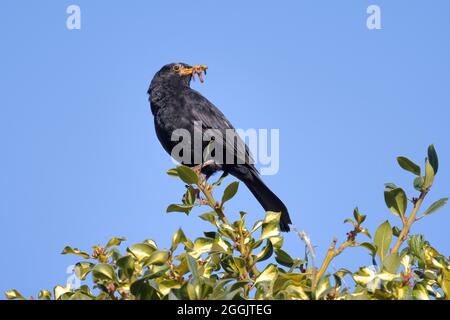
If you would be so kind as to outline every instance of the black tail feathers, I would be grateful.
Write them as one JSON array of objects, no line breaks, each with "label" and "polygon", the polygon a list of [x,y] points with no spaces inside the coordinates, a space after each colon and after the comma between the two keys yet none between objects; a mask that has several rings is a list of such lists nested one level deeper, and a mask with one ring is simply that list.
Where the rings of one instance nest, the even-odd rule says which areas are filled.
[{"label": "black tail feathers", "polygon": [[256,171],[250,170],[250,175],[247,173],[244,177],[233,174],[239,179],[244,182],[255,197],[264,209],[266,211],[281,212],[280,225],[280,230],[284,232],[290,232],[290,224],[292,224],[287,208],[284,204],[264,183],[261,179]]}]

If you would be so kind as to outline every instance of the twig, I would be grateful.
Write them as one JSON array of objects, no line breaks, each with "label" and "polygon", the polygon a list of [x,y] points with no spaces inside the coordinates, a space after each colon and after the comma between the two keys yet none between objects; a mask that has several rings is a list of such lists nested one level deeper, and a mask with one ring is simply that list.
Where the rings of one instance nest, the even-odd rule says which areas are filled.
[{"label": "twig", "polygon": [[224,223],[230,225],[226,217],[225,216],[223,211],[221,207],[217,204],[212,195],[209,185],[205,182],[205,186],[201,182],[197,185],[199,189],[206,197],[208,202],[208,204],[217,214],[220,220]]},{"label": "twig", "polygon": [[411,215],[404,225],[404,226],[394,246],[391,251],[391,254],[397,254],[401,246],[407,238],[413,223],[416,221],[417,214],[424,199],[429,191],[430,190],[423,190],[414,205]]},{"label": "twig", "polygon": [[[248,280],[250,284],[251,280],[250,275],[257,276],[261,273],[256,269],[256,263],[253,259],[246,247],[244,242],[245,238],[241,228],[238,229],[239,234],[236,238],[232,235],[232,239],[241,255],[242,258],[246,260],[246,265],[251,267],[247,268],[242,280]],[[207,201],[207,205],[211,207],[217,214],[219,218],[223,224],[231,225],[225,215],[222,207],[217,203],[213,197],[212,192],[213,187],[205,181],[201,181],[204,179],[199,175],[199,182],[197,185],[199,189],[205,196]],[[245,288],[244,293],[245,296],[249,296],[248,295],[250,288]]]},{"label": "twig", "polygon": [[314,291],[320,280],[327,270],[329,266],[333,259],[342,253],[346,248],[355,246],[357,245],[355,241],[353,240],[348,240],[343,243],[342,244],[338,249],[336,249],[337,241],[337,239],[335,238],[329,248],[326,255],[323,263],[316,275],[313,281],[313,285],[312,287]]}]

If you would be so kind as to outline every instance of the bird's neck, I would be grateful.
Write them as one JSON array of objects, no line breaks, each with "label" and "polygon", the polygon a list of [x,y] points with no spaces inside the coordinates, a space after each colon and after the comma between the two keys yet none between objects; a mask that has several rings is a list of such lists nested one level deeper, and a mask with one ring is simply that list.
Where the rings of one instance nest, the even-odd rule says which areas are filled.
[{"label": "bird's neck", "polygon": [[181,77],[175,76],[177,77],[162,78],[155,80],[154,83],[152,81],[152,86],[157,86],[162,87],[175,92],[184,90],[185,89],[190,87],[190,83],[191,79],[190,77]]},{"label": "bird's neck", "polygon": [[162,108],[164,108],[168,100],[172,98],[176,98],[183,95],[187,90],[192,90],[189,85],[171,82],[156,82],[152,83],[148,91],[149,96],[149,100],[151,105],[152,114],[154,115]]}]

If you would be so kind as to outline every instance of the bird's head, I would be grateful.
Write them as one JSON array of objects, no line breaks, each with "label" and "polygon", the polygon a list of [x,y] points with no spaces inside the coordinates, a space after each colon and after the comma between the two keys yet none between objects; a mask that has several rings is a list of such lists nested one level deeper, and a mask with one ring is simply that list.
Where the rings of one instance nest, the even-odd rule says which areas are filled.
[{"label": "bird's head", "polygon": [[166,65],[159,71],[155,77],[155,79],[161,80],[165,82],[171,83],[177,85],[189,85],[191,80],[195,80],[196,75],[202,83],[204,82],[203,75],[204,73],[206,76],[206,72],[208,68],[206,65],[199,65],[191,66],[187,64],[183,63],[172,63]]}]

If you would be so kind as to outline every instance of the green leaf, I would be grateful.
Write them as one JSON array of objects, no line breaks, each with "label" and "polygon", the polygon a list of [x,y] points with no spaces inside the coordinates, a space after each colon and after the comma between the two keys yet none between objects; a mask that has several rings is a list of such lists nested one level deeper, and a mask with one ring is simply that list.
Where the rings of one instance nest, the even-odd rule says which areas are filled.
[{"label": "green leaf", "polygon": [[239,182],[237,180],[236,182],[232,182],[231,184],[227,186],[224,192],[222,199],[222,206],[228,201],[232,199],[236,194],[238,190],[239,186]]},{"label": "green leaf", "polygon": [[167,261],[169,257],[169,253],[166,251],[154,251],[149,257],[145,259],[144,264],[144,266],[148,266],[153,265],[159,266],[164,265]]},{"label": "green leaf", "polygon": [[193,257],[191,255],[187,254],[186,257],[189,270],[191,272],[192,276],[194,279],[198,279],[199,277],[199,273],[198,269],[197,260]]},{"label": "green leaf", "polygon": [[41,300],[51,300],[52,296],[51,292],[47,290],[41,290],[38,295],[38,299]]},{"label": "green leaf", "polygon": [[413,291],[413,293],[412,293],[415,300],[430,300],[426,287],[421,284],[417,283],[418,284],[415,284]]},{"label": "green leaf", "polygon": [[349,219],[345,219],[344,222],[344,223],[348,223],[354,225],[352,226],[356,226],[356,222],[352,219],[348,218]]},{"label": "green leaf", "polygon": [[377,249],[377,255],[381,258],[379,259],[383,262],[392,242],[392,229],[390,224],[388,220],[378,227],[374,237],[374,244],[376,245]]},{"label": "green leaf", "polygon": [[240,300],[242,292],[242,290],[243,289],[239,288],[237,289],[236,289],[227,293],[223,298],[223,300],[227,301],[234,300]]},{"label": "green leaf", "polygon": [[156,249],[149,245],[142,243],[138,244],[136,244],[129,247],[127,250],[130,253],[140,262],[144,259],[149,257]]},{"label": "green leaf", "polygon": [[364,286],[366,286],[375,279],[376,275],[374,271],[370,268],[364,267],[365,268],[360,268],[358,272],[353,273],[352,277],[357,284]]},{"label": "green leaf", "polygon": [[86,277],[95,265],[93,263],[87,262],[80,262],[76,264],[74,268],[74,271],[77,277],[81,280],[85,280]]},{"label": "green leaf", "polygon": [[116,261],[116,265],[117,265],[125,277],[129,279],[133,276],[135,268],[135,261],[132,256],[128,255],[121,258]]},{"label": "green leaf", "polygon": [[181,228],[176,232],[175,232],[172,238],[172,244],[170,249],[173,253],[175,251],[180,243],[184,243],[188,240],[187,239],[182,229]]},{"label": "green leaf", "polygon": [[246,263],[245,259],[244,259],[240,257],[233,257],[233,260],[236,267],[239,271],[239,275],[243,278],[243,276],[247,274]]},{"label": "green leaf", "polygon": [[437,211],[447,204],[448,200],[448,198],[443,198],[433,203],[422,215],[422,216],[417,219],[420,219],[433,213]]},{"label": "green leaf", "polygon": [[248,287],[249,282],[246,280],[242,280],[244,281],[238,281],[234,283],[230,286],[229,287],[229,291],[233,291],[233,290],[245,288],[247,285]]},{"label": "green leaf", "polygon": [[424,279],[428,280],[432,280],[434,281],[438,280],[438,279],[434,271],[429,269],[426,269],[423,273],[423,275]]},{"label": "green leaf", "polygon": [[150,266],[145,266],[149,268],[145,277],[147,279],[161,279],[171,268],[169,264],[158,265],[154,264]]},{"label": "green leaf", "polygon": [[387,190],[392,190],[398,188],[394,183],[387,183],[386,182],[385,187]]},{"label": "green leaf", "polygon": [[263,224],[265,222],[262,220],[258,220],[258,222],[257,220],[251,230],[251,234],[252,233],[256,232]]},{"label": "green leaf", "polygon": [[418,177],[414,179],[414,183],[413,184],[414,188],[418,191],[422,191],[423,190],[423,186],[425,182],[425,178],[423,177]]},{"label": "green leaf", "polygon": [[92,275],[94,282],[103,281],[114,281],[116,278],[115,272],[112,266],[111,266],[107,264],[97,264],[92,270]]},{"label": "green leaf", "polygon": [[217,234],[214,240],[213,244],[211,248],[211,252],[219,252],[225,254],[229,254],[231,255],[233,251],[233,246],[219,235],[220,234]]},{"label": "green leaf", "polygon": [[319,299],[323,297],[327,294],[328,294],[331,289],[332,289],[331,285],[329,281],[329,276],[325,276],[327,277],[322,278],[318,284],[316,289],[315,296],[316,299]]},{"label": "green leaf", "polygon": [[194,258],[198,258],[202,254],[210,252],[212,247],[215,240],[210,238],[197,238],[194,243],[194,245],[193,249],[190,253]]},{"label": "green leaf", "polygon": [[270,282],[274,281],[277,275],[277,269],[275,265],[271,264],[266,267],[266,268],[258,277],[255,282],[255,284],[259,284],[265,282]]},{"label": "green leaf", "polygon": [[148,280],[144,279],[140,279],[142,280],[138,280],[131,284],[130,288],[130,292],[139,300],[157,300],[158,298],[157,292],[155,288],[149,284]]},{"label": "green leaf", "polygon": [[407,241],[410,253],[417,258],[422,262],[424,262],[425,258],[424,253],[425,241],[422,235],[414,235],[410,237],[409,237]]},{"label": "green leaf", "polygon": [[226,273],[233,277],[237,276],[236,275],[239,271],[236,266],[235,264],[232,256],[226,256],[220,260],[220,264]]},{"label": "green leaf", "polygon": [[200,291],[201,287],[199,285],[195,285],[190,282],[188,282],[186,286],[186,290],[188,295],[189,300],[200,300]]},{"label": "green leaf", "polygon": [[224,179],[227,177],[228,173],[223,173],[221,177],[214,183],[212,185],[213,187],[217,187],[221,185]]},{"label": "green leaf", "polygon": [[66,246],[63,250],[61,254],[65,255],[70,254],[71,254],[83,257],[83,258],[88,259],[90,258],[90,255],[84,252],[83,252],[76,248],[71,248],[73,247]]},{"label": "green leaf", "polygon": [[438,171],[439,165],[438,158],[434,145],[430,145],[428,149],[428,159],[434,171],[435,176],[436,175]]},{"label": "green leaf", "polygon": [[218,234],[218,233],[213,231],[211,232],[204,232],[205,237],[207,238],[216,239],[216,238]]},{"label": "green leaf", "polygon": [[195,203],[199,194],[199,190],[191,186],[188,186],[187,190],[183,198],[183,204],[190,205],[195,205]]},{"label": "green leaf", "polygon": [[247,213],[242,211],[240,211],[240,219],[234,222],[233,226],[238,230],[244,230],[245,228],[245,221]]},{"label": "green leaf", "polygon": [[59,300],[67,293],[71,292],[70,288],[66,287],[59,286],[55,286],[53,292],[54,292],[54,296],[55,300]]},{"label": "green leaf", "polygon": [[360,225],[366,220],[366,215],[360,214],[359,209],[356,207],[354,210],[353,215],[357,223]]},{"label": "green leaf", "polygon": [[196,173],[190,168],[186,166],[178,166],[176,169],[177,172],[180,179],[184,182],[190,185],[194,184],[198,184],[198,177]]},{"label": "green leaf", "polygon": [[259,248],[263,243],[265,241],[261,240],[257,240],[253,238],[250,240],[249,247],[253,250]]},{"label": "green leaf", "polygon": [[156,250],[158,249],[157,245],[155,241],[150,239],[146,239],[148,240],[143,241],[143,243],[151,247]]},{"label": "green leaf", "polygon": [[169,176],[176,177],[178,178],[179,176],[178,172],[176,168],[172,169],[171,169],[167,171],[167,173]]},{"label": "green leaf", "polygon": [[269,241],[270,241],[275,249],[279,249],[283,246],[284,240],[283,236],[273,236],[275,237],[270,237]]},{"label": "green leaf", "polygon": [[281,213],[271,212],[267,212],[266,215],[265,219],[263,223],[262,228],[261,240],[267,239],[272,237],[276,237],[280,235],[279,221],[281,216]]},{"label": "green leaf", "polygon": [[432,166],[429,161],[428,159],[426,162],[426,173],[423,188],[425,189],[429,189],[432,185],[434,181],[435,173],[435,172]]},{"label": "green leaf", "polygon": [[12,299],[27,300],[16,290],[10,290],[5,292],[5,297],[8,299],[14,300]]},{"label": "green leaf", "polygon": [[187,204],[185,205],[172,204],[167,208],[166,213],[180,212],[181,213],[189,214],[193,207],[195,207],[195,205],[194,204],[188,205]]},{"label": "green leaf", "polygon": [[446,298],[446,300],[450,300],[450,270],[448,270],[442,269],[443,277],[441,285],[442,288]]},{"label": "green leaf", "polygon": [[360,233],[365,235],[369,238],[371,238],[371,235],[367,228],[361,228]]},{"label": "green leaf", "polygon": [[276,257],[275,255],[275,260],[280,264],[282,265],[291,268],[294,263],[294,261],[292,257],[286,252],[280,249],[278,249],[275,251]]},{"label": "green leaf", "polygon": [[414,174],[418,176],[422,175],[421,174],[421,171],[420,166],[419,166],[407,158],[405,157],[398,157],[397,160],[401,168]]},{"label": "green leaf", "polygon": [[407,197],[404,191],[400,188],[396,188],[396,189],[384,191],[384,195],[386,204],[392,213],[403,218],[405,214],[407,207]]},{"label": "green leaf", "polygon": [[367,242],[363,242],[365,243],[362,243],[358,246],[368,249],[370,251],[372,256],[375,256],[377,252],[377,250],[376,246],[371,243]]},{"label": "green leaf", "polygon": [[271,242],[269,241],[267,241],[267,243],[263,248],[260,253],[255,256],[254,261],[256,262],[260,262],[264,261],[268,259],[272,256],[273,252],[273,246]]},{"label": "green leaf", "polygon": [[386,258],[383,263],[383,266],[386,271],[393,274],[396,274],[401,262],[401,258],[396,252],[395,254],[391,254],[388,256]]},{"label": "green leaf", "polygon": [[73,294],[73,296],[72,294],[68,300],[80,301],[89,300],[93,300],[93,298],[92,297],[85,294],[79,291],[78,291]]},{"label": "green leaf", "polygon": [[120,246],[120,244],[124,241],[126,241],[126,238],[112,238],[112,240],[111,238],[107,244],[104,249],[106,250],[107,249],[113,246]]},{"label": "green leaf", "polygon": [[395,226],[392,228],[393,234],[395,237],[399,237],[401,233],[401,230],[396,226]]},{"label": "green leaf", "polygon": [[209,212],[199,215],[199,218],[205,221],[209,222],[214,225],[216,224],[216,221],[217,213],[213,212]]},{"label": "green leaf", "polygon": [[175,280],[169,280],[171,279],[167,280],[163,280],[158,283],[158,287],[160,292],[165,296],[169,294],[171,290],[176,289],[180,289],[181,287],[181,283]]}]

